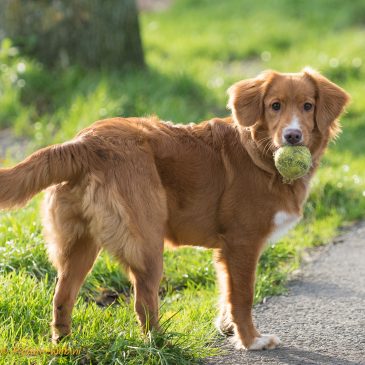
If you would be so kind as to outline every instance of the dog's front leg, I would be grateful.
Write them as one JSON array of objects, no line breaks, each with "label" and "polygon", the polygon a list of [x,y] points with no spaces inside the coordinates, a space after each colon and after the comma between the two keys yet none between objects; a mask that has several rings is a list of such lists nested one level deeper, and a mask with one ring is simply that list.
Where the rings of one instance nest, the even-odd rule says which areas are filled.
[{"label": "dog's front leg", "polygon": [[221,310],[221,317],[219,321],[220,328],[234,331],[235,341],[238,348],[244,348],[250,350],[274,349],[280,342],[278,338],[274,335],[261,335],[256,329],[253,323],[252,316],[252,308],[254,295],[255,273],[258,260],[262,245],[255,245],[243,243],[242,244],[226,247],[216,252],[216,265],[222,293]]}]

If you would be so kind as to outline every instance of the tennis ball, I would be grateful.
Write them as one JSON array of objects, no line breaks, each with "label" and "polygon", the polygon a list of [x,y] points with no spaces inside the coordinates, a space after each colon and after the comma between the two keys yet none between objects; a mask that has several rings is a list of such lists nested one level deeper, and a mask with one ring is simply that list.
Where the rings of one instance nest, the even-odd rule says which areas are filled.
[{"label": "tennis ball", "polygon": [[274,156],[274,160],[276,168],[283,177],[285,182],[291,182],[296,179],[302,177],[307,174],[312,164],[311,154],[308,148],[304,146],[284,146],[275,151]]}]

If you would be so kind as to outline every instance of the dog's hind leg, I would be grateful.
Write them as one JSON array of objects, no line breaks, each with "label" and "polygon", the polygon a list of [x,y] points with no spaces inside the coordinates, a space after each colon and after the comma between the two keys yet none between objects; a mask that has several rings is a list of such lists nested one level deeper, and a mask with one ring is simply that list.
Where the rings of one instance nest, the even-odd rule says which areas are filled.
[{"label": "dog's hind leg", "polygon": [[91,238],[86,236],[81,238],[74,242],[67,255],[62,258],[63,263],[57,268],[58,274],[58,279],[53,300],[52,341],[57,342],[63,337],[67,335],[71,332],[71,313],[79,291],[98,254],[99,248],[93,243]]},{"label": "dog's hind leg", "polygon": [[159,286],[163,270],[163,254],[162,256],[163,247],[162,240],[160,246],[155,248],[157,249],[147,257],[146,256],[144,261],[145,265],[144,269],[135,268],[130,266],[129,269],[129,275],[134,287],[135,310],[139,321],[144,330],[147,331],[159,328],[158,322],[159,318]]},{"label": "dog's hind leg", "polygon": [[87,223],[81,213],[80,200],[78,192],[70,188],[66,185],[60,185],[50,189],[46,197],[44,207],[44,218],[45,232],[48,243],[48,249],[50,258],[57,270],[58,279],[55,290],[53,303],[52,340],[56,342],[71,332],[71,313],[80,288],[84,281],[86,276],[91,269],[100,249],[88,231]]},{"label": "dog's hind leg", "polygon": [[[144,209],[143,214],[135,214],[133,222],[138,223],[138,229],[133,230],[127,225],[120,224],[118,230],[115,230],[115,238],[108,241],[110,243],[105,247],[115,255],[127,270],[134,289],[135,311],[142,327],[147,331],[154,329],[158,329],[158,311],[159,303],[158,299],[159,285],[162,277],[163,269],[163,236],[165,220],[164,217],[164,205],[163,200],[154,204],[146,199],[146,203]],[[148,195],[155,195],[154,191],[150,191]],[[119,233],[116,231],[124,231]]]}]

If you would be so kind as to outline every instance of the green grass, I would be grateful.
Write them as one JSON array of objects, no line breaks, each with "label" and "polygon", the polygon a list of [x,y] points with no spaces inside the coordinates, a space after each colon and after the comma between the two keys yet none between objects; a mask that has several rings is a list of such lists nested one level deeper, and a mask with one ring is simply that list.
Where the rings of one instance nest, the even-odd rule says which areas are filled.
[{"label": "green grass", "polygon": [[[314,180],[302,223],[283,240],[267,248],[260,261],[256,289],[256,303],[267,296],[283,292],[288,274],[299,267],[303,250],[329,242],[341,227],[365,216],[365,160],[364,153],[365,127],[365,50],[363,41],[365,34],[365,5],[363,1],[315,0],[298,1],[282,0],[253,2],[246,0],[179,0],[166,12],[142,14],[141,20],[148,70],[86,71],[75,66],[64,70],[47,70],[33,59],[26,58],[7,41],[3,42],[0,53],[0,127],[11,127],[17,134],[27,136],[31,142],[29,150],[54,142],[63,141],[73,136],[76,131],[94,121],[108,116],[157,115],[164,119],[185,123],[227,114],[225,89],[234,81],[253,76],[267,67],[284,71],[297,71],[308,64],[318,69],[352,94],[353,101],[346,116],[342,119],[343,133],[336,143],[331,145]],[[25,209],[10,213],[1,213],[0,238],[0,278],[2,290],[0,297],[0,364],[42,364],[50,362],[60,364],[112,363],[131,364],[189,364],[214,353],[216,336],[213,325],[216,309],[217,293],[210,251],[189,248],[166,252],[164,277],[161,286],[161,312],[165,332],[147,339],[140,334],[132,308],[130,287],[118,264],[105,253],[101,256],[83,288],[74,312],[73,337],[62,345],[56,347],[49,344],[49,327],[55,272],[47,260],[39,217],[39,197]],[[121,294],[117,303],[105,308],[96,305],[95,300],[105,288]],[[31,358],[26,354],[36,352]]]}]

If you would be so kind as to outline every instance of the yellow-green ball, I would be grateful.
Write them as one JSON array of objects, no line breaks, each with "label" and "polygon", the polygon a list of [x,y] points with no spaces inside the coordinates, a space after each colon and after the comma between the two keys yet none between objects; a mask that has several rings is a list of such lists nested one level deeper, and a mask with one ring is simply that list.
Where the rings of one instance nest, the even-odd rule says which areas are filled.
[{"label": "yellow-green ball", "polygon": [[311,154],[308,148],[304,146],[284,146],[276,150],[274,154],[274,159],[275,165],[280,174],[288,181],[292,181],[304,176],[308,173],[311,166],[312,162]]}]

